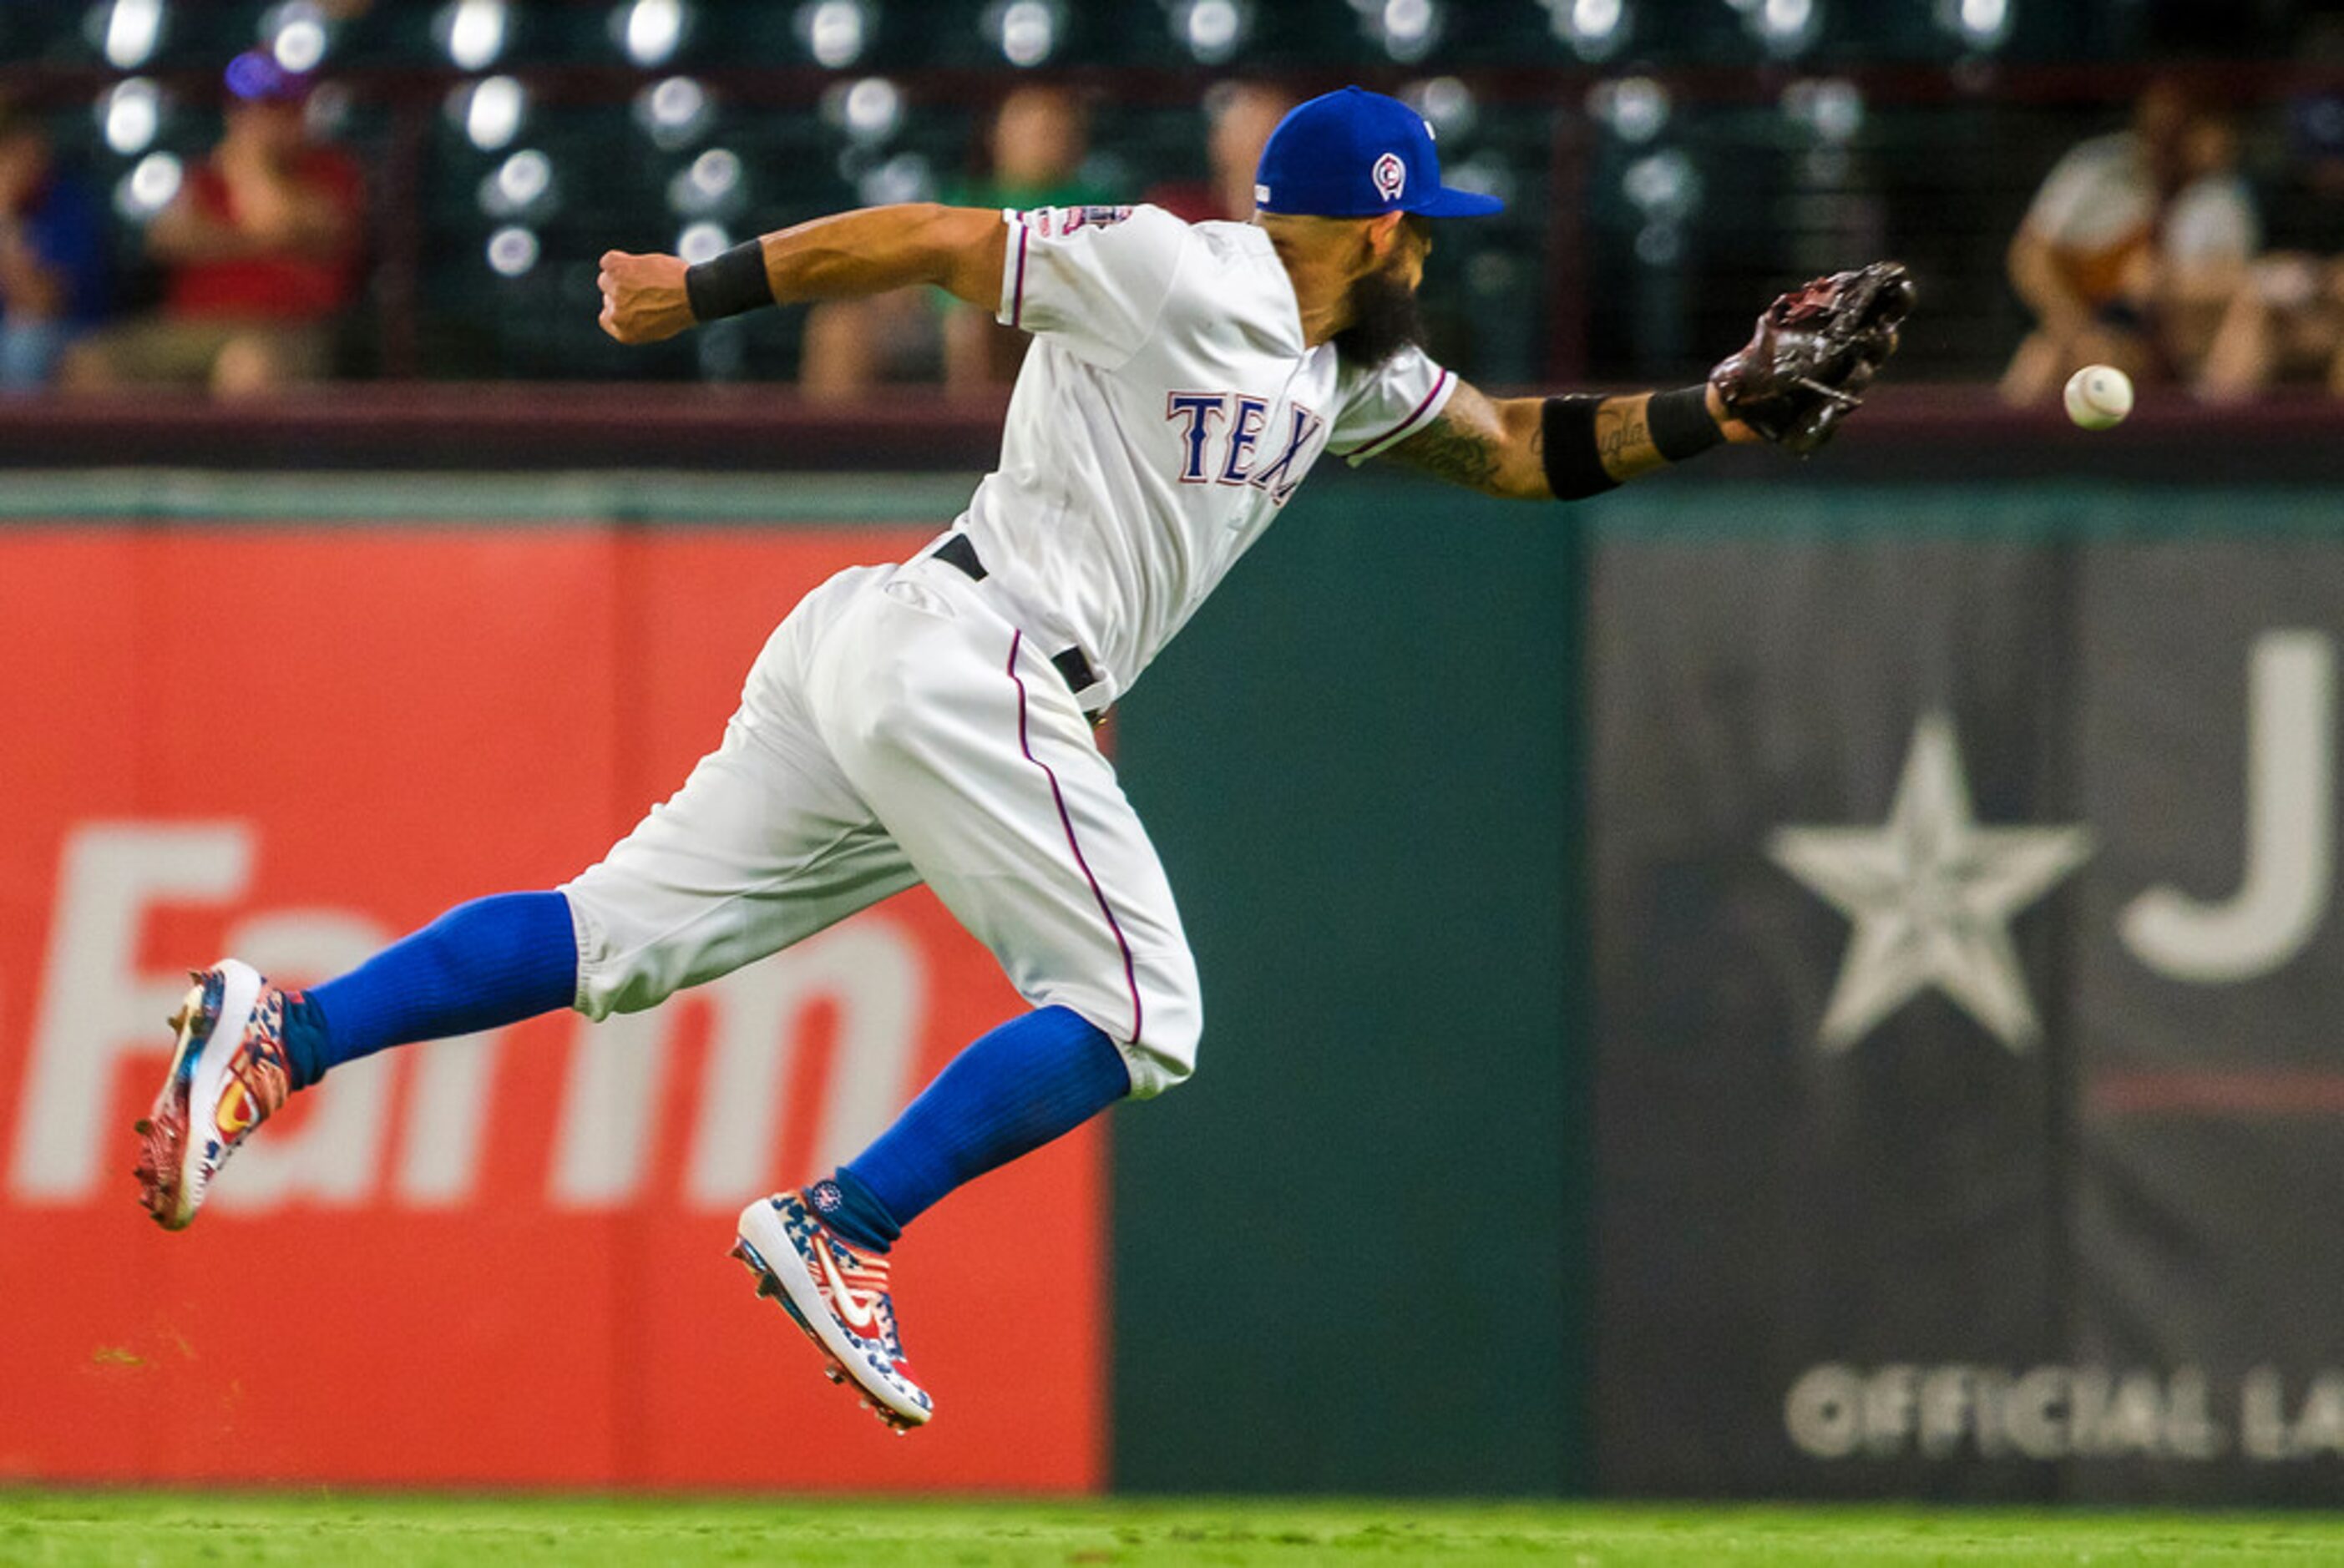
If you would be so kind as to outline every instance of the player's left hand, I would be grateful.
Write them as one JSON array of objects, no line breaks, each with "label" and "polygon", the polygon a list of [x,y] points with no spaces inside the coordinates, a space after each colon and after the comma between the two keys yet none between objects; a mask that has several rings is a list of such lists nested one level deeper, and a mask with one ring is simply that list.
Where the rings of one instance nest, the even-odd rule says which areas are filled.
[{"label": "player's left hand", "polygon": [[1743,444],[1761,442],[1766,439],[1761,432],[1735,416],[1729,408],[1718,388],[1713,383],[1707,386],[1705,403],[1708,411],[1729,443]]},{"label": "player's left hand", "polygon": [[612,250],[601,256],[598,280],[602,300],[599,321],[602,330],[622,344],[643,344],[667,339],[695,325],[685,285],[685,264],[679,257],[664,254],[636,255]]}]

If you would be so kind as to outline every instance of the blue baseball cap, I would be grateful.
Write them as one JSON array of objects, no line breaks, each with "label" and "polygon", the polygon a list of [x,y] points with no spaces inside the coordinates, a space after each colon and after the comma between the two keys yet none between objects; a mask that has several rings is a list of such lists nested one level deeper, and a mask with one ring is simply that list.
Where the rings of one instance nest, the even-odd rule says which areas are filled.
[{"label": "blue baseball cap", "polygon": [[1494,197],[1443,186],[1432,130],[1422,116],[1396,99],[1353,86],[1305,101],[1285,116],[1265,146],[1257,172],[1256,204],[1262,212],[1346,217],[1375,217],[1392,210],[1439,217],[1480,216],[1502,211],[1503,203]]}]

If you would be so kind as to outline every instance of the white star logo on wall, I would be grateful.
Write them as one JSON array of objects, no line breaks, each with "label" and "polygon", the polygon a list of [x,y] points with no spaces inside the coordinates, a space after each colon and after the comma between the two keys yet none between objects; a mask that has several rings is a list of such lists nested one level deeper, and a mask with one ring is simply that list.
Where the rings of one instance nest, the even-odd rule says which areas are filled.
[{"label": "white star logo on wall", "polygon": [[1773,860],[1848,917],[1854,928],[1823,1022],[1820,1041],[1827,1049],[1845,1051],[1923,989],[1935,986],[2014,1052],[2025,1051],[2040,1037],[2040,1027],[2009,932],[2010,920],[2090,857],[2092,835],[2084,827],[1984,827],[1976,824],[1954,728],[1946,714],[1933,712],[1918,721],[1887,822],[1877,828],[1789,826],[1772,834],[1766,850]]}]

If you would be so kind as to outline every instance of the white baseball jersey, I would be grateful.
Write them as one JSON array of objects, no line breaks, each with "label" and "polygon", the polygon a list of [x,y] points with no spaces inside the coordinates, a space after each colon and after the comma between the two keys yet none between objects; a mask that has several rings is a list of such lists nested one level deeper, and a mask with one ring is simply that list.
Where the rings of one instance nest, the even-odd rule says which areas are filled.
[{"label": "white baseball jersey", "polygon": [[984,480],[959,521],[1023,625],[1056,648],[1081,647],[1103,682],[1082,698],[1094,710],[1126,691],[1281,509],[1323,450],[1360,461],[1426,427],[1453,393],[1455,379],[1418,349],[1406,349],[1372,372],[1342,364],[1332,344],[1305,345],[1295,293],[1265,231],[1249,224],[1187,224],[1157,207],[1011,209],[998,319],[1035,336],[1013,392],[998,469]]},{"label": "white baseball jersey", "polygon": [[[1286,502],[1322,450],[1361,460],[1426,427],[1453,391],[1454,378],[1413,349],[1367,373],[1340,365],[1333,347],[1304,345],[1294,291],[1264,232],[1246,225],[1189,225],[1145,207],[1012,212],[999,316],[1036,336],[1015,389],[1000,461],[958,521],[987,572],[982,582],[934,555],[841,572],[794,608],[759,656],[722,745],[599,864],[565,885],[581,946],[577,1007],[594,1017],[642,1008],[785,947],[917,881],[928,884],[1033,1005],[1070,1007],[1116,1041],[1141,1098],[1187,1077],[1203,1029],[1200,985],[1167,876],[1086,717],[1134,680]],[[1092,690],[1070,693],[1052,656],[1076,646],[1103,677]]]}]

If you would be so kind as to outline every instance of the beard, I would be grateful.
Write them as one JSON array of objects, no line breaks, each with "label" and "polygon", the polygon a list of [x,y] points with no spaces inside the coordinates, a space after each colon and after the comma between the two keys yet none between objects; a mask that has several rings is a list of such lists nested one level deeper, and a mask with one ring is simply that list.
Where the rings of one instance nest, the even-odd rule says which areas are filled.
[{"label": "beard", "polygon": [[1376,369],[1404,349],[1421,343],[1423,329],[1416,291],[1392,271],[1364,274],[1352,286],[1349,297],[1351,323],[1331,339],[1341,359],[1360,369]]}]

